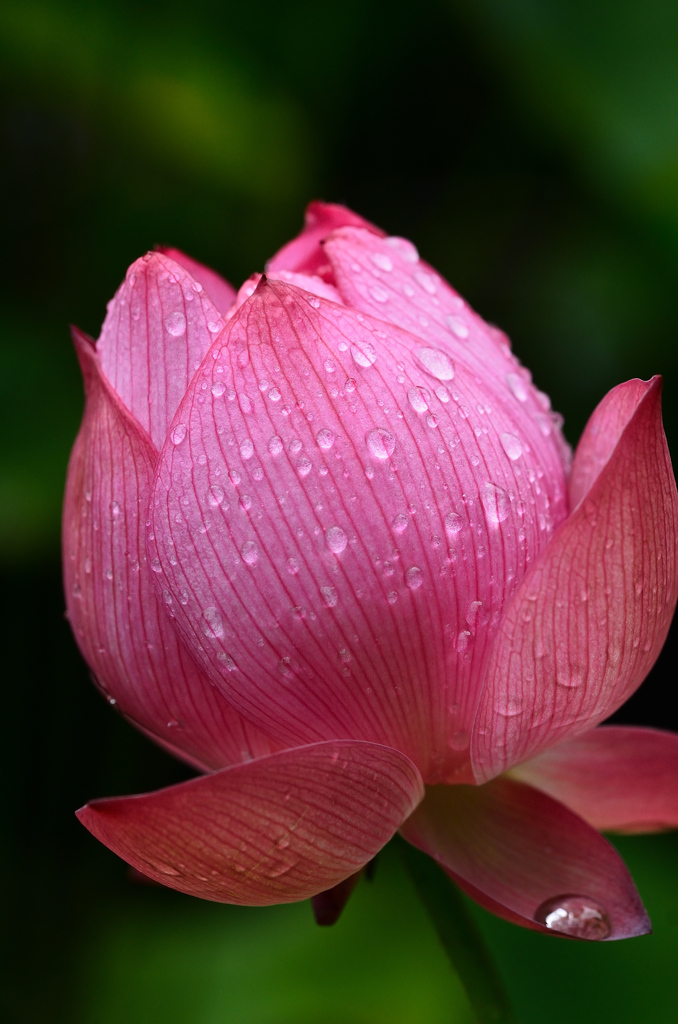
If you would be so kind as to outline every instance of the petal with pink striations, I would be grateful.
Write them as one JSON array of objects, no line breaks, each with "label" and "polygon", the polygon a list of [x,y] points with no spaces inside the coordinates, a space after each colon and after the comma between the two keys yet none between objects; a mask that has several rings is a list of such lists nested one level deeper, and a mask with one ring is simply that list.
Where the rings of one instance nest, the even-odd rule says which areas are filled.
[{"label": "petal with pink striations", "polygon": [[103,371],[121,400],[150,436],[156,448],[162,447],[168,427],[193,375],[223,324],[223,318],[201,284],[179,264],[160,252],[153,252],[136,261],[129,269],[125,280],[111,302],[97,345]]},{"label": "petal with pink striations", "polygon": [[565,741],[513,769],[511,775],[544,791],[569,807],[597,829],[627,833],[643,833],[678,828],[678,735],[649,728],[617,726],[602,726],[574,739]]},{"label": "petal with pink striations", "polygon": [[[495,636],[484,690],[474,728],[473,761],[477,780],[486,780],[569,736],[584,732],[611,714],[630,696],[647,675],[665,640],[678,594],[678,496],[661,420],[659,378],[614,389],[612,401],[620,401],[626,414],[617,419],[619,434],[614,447],[606,436],[605,446],[612,449],[590,487],[518,589]],[[627,401],[629,389],[635,397],[634,404]]]},{"label": "petal with pink striations", "polygon": [[138,870],[172,888],[210,900],[246,905],[267,905],[303,900],[336,886],[364,866],[392,836],[423,796],[423,786],[416,768],[398,751],[370,744],[335,741],[285,751],[149,794],[96,801],[78,811],[79,820],[102,842]]},{"label": "petal with pink striations", "polygon": [[538,556],[564,512],[564,480],[541,467],[535,451],[513,459],[501,439],[520,430],[514,403],[494,404],[494,393],[468,371],[461,353],[452,391],[421,365],[419,339],[405,331],[280,282],[263,281],[220,336],[189,389],[160,460],[153,504],[153,550],[161,568],[155,582],[173,596],[177,625],[198,660],[235,706],[286,746],[345,736],[378,742],[406,751],[430,781],[440,781],[469,766],[469,744],[488,642],[517,583]]},{"label": "petal with pink striations", "polygon": [[64,569],[68,614],[81,650],[106,697],[130,720],[172,752],[201,768],[221,767],[270,752],[273,744],[234,710],[204,676],[172,628],[170,594],[156,596],[145,551],[146,522],[153,475],[158,456],[147,435],[126,410],[102,374],[92,342],[78,331],[73,334],[85,381],[87,399],[84,420],[69,464],[64,513]]},{"label": "petal with pink striations", "polygon": [[165,255],[183,268],[204,288],[214,305],[223,316],[235,300],[236,292],[233,286],[212,269],[200,263],[177,249],[168,247],[158,247],[158,251]]},{"label": "petal with pink striations", "polygon": [[280,249],[267,263],[267,272],[290,271],[319,276],[330,283],[334,283],[330,266],[321,246],[321,242],[335,229],[345,226],[351,226],[365,229],[379,236],[384,235],[383,231],[342,205],[314,201],[307,207],[304,227],[299,235]]},{"label": "petal with pink striations", "polygon": [[506,450],[516,459],[523,448],[528,464],[532,458],[550,478],[561,480],[570,463],[571,453],[561,433],[561,419],[551,412],[549,398],[533,386],[529,373],[512,354],[507,337],[483,321],[453,289],[428,264],[420,260],[414,244],[403,238],[384,238],[359,228],[347,227],[336,231],[325,241],[324,248],[331,264],[337,288],[348,305],[406,329],[423,340],[422,358],[442,372],[445,381],[452,380],[452,369],[443,370],[445,356],[463,361],[465,372],[476,376],[492,395],[489,417],[497,406],[509,407],[517,428],[515,435],[505,437]]},{"label": "petal with pink striations", "polygon": [[616,939],[647,933],[650,929],[648,918],[628,871],[615,849],[594,829],[560,803],[528,785],[502,778],[480,786],[439,786],[428,789],[425,799],[400,829],[403,837],[434,858],[472,898],[498,915],[524,926],[545,931],[550,928],[575,938]]}]

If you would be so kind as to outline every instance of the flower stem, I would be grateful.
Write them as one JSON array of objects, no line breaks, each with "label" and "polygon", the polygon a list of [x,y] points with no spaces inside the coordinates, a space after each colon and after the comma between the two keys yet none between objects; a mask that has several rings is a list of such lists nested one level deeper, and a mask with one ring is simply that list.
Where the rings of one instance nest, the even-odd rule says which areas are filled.
[{"label": "flower stem", "polygon": [[429,914],[448,957],[462,984],[479,1024],[516,1024],[516,1020],[488,949],[455,884],[434,860],[397,836],[398,848],[408,872],[423,903]]}]

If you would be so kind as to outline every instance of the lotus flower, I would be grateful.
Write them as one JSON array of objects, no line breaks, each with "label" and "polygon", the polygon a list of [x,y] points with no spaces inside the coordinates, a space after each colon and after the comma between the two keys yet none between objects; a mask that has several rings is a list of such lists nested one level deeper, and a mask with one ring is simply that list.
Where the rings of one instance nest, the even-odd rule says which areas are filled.
[{"label": "lotus flower", "polygon": [[500,331],[487,325],[404,239],[390,237],[342,207],[313,203],[304,230],[236,293],[219,276],[176,250],[158,250],[135,262],[111,304],[98,342],[73,332],[86,386],[86,411],[69,466],[64,523],[67,610],[82,652],[108,701],[148,736],[202,772],[190,781],[150,794],[94,801],[78,812],[83,825],[134,868],[169,887],[211,900],[256,906],[315,898],[319,909],[340,905],[358,874],[396,832],[433,857],[470,896],[500,916],[530,928],[589,939],[620,938],[648,931],[647,915],[624,863],[599,830],[645,831],[678,825],[678,736],[643,728],[600,726],[643,681],[664,642],[677,598],[678,498],[661,421],[659,379],[627,381],[608,393],[591,417],[572,461],[547,397],[536,389]]}]

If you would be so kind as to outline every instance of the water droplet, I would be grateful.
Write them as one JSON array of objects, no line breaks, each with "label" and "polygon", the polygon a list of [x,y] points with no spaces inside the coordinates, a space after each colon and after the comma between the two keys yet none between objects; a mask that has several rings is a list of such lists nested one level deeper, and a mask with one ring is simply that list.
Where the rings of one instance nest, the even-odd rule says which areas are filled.
[{"label": "water droplet", "polygon": [[604,908],[596,901],[585,896],[567,894],[546,900],[535,910],[534,919],[548,928],[572,937],[599,941],[608,938],[611,932],[610,920]]},{"label": "water droplet", "polygon": [[220,328],[220,324],[215,321],[209,321],[207,324],[207,328],[209,332],[215,334],[219,332]]},{"label": "water droplet", "polygon": [[388,603],[392,605],[396,603],[398,599],[398,595],[397,592],[392,590],[387,593],[387,599]]},{"label": "water droplet", "polygon": [[414,278],[427,294],[434,295],[437,289],[437,279],[431,274],[422,270],[418,270],[413,273]]},{"label": "water droplet", "polygon": [[418,361],[425,370],[439,380],[452,380],[454,377],[454,366],[452,361],[446,353],[438,349],[427,347],[421,347],[417,349],[415,354]]},{"label": "water droplet", "polygon": [[278,455],[282,451],[284,446],[282,440],[279,436],[275,435],[269,439],[268,444],[268,450],[271,455]]},{"label": "water droplet", "polygon": [[203,611],[201,627],[203,633],[207,638],[216,639],[223,637],[224,633],[223,625],[221,615],[216,607],[210,606]]},{"label": "water droplet", "polygon": [[402,258],[407,262],[414,264],[419,261],[419,255],[417,250],[413,243],[406,239],[398,236],[392,236],[385,239],[385,244],[397,251]]},{"label": "water droplet", "polygon": [[240,474],[237,470],[231,469],[228,473],[229,479],[234,486],[236,486],[241,483],[241,478]]},{"label": "water droplet", "polygon": [[117,501],[111,501],[109,508],[110,509],[111,517],[115,519],[119,517],[121,512],[119,504]]},{"label": "water droplet", "polygon": [[224,499],[224,490],[218,485],[213,485],[208,492],[208,502],[210,506],[217,507],[221,505]]},{"label": "water droplet", "polygon": [[423,584],[423,574],[421,569],[417,566],[413,566],[408,568],[405,574],[405,581],[407,586],[412,590],[418,589]]},{"label": "water droplet", "polygon": [[393,263],[390,257],[386,253],[380,252],[374,252],[370,254],[370,261],[379,269],[385,272],[391,272],[393,269]]},{"label": "water droplet", "polygon": [[84,559],[84,570],[85,574],[91,574],[92,568],[92,560],[89,556]]},{"label": "water droplet", "polygon": [[509,388],[516,399],[521,402],[527,401],[528,397],[528,392],[525,381],[523,379],[519,374],[513,372],[509,372],[506,377],[507,383]]},{"label": "water droplet", "polygon": [[251,496],[247,494],[243,494],[240,499],[239,503],[243,510],[247,511],[251,508],[252,502]]},{"label": "water droplet", "polygon": [[287,559],[286,566],[287,570],[290,575],[294,575],[298,574],[299,570],[299,566],[297,560],[291,557]]},{"label": "water droplet", "polygon": [[324,450],[328,450],[333,447],[335,440],[335,435],[329,428],[322,428],[316,435],[316,441],[319,447]]},{"label": "water droplet", "polygon": [[211,391],[214,397],[219,397],[223,395],[226,389],[225,383],[219,381],[212,384]]},{"label": "water droplet", "polygon": [[325,537],[328,548],[335,554],[341,554],[346,548],[348,540],[346,533],[340,526],[332,526],[326,532]]},{"label": "water droplet", "polygon": [[172,431],[170,437],[173,444],[178,445],[185,439],[187,432],[187,426],[180,422]]},{"label": "water droplet", "polygon": [[251,458],[254,453],[254,446],[252,440],[247,437],[240,442],[239,448],[242,459],[247,460]]},{"label": "water droplet", "polygon": [[296,468],[298,473],[300,477],[305,477],[311,472],[312,468],[312,464],[310,460],[304,455],[297,463]]},{"label": "water droplet", "polygon": [[376,302],[385,303],[389,300],[390,294],[386,289],[378,286],[374,286],[369,289],[370,295]]},{"label": "water droplet", "polygon": [[269,390],[268,395],[269,399],[273,402],[277,402],[282,398],[281,393],[279,389],[274,387]]},{"label": "water droplet", "polygon": [[376,360],[377,354],[375,347],[369,341],[360,341],[362,342],[352,344],[350,348],[351,354],[356,365],[365,368],[372,366]]},{"label": "water droplet", "polygon": [[170,335],[174,337],[178,337],[184,334],[186,330],[186,319],[185,314],[179,311],[176,311],[168,315],[164,322],[165,328]]},{"label": "water droplet", "polygon": [[500,436],[500,440],[503,448],[507,456],[513,461],[517,460],[523,453],[523,446],[518,437],[510,433],[502,433]]},{"label": "water droplet", "polygon": [[426,418],[426,422],[429,427],[433,429],[438,427],[438,420],[436,416],[432,414],[428,414]]},{"label": "water droplet", "polygon": [[256,543],[252,541],[249,541],[244,543],[241,549],[241,555],[243,559],[247,564],[252,566],[256,564],[258,560],[258,549]]},{"label": "water droplet", "polygon": [[226,671],[231,672],[237,670],[237,666],[235,662],[230,655],[224,652],[219,652],[217,655],[217,660],[222,664]]},{"label": "water droplet", "polygon": [[463,750],[469,745],[470,739],[469,734],[463,730],[457,730],[452,735],[449,741],[449,745],[452,750],[459,751]]},{"label": "water droplet", "polygon": [[460,532],[463,527],[463,519],[457,512],[451,511],[446,514],[444,520],[445,530],[450,535],[454,535]]},{"label": "water droplet", "polygon": [[449,392],[445,386],[441,385],[435,388],[435,395],[442,403],[447,404],[450,400],[450,396]]},{"label": "water droplet", "polygon": [[303,446],[301,440],[298,438],[293,438],[289,444],[289,449],[290,453],[294,454],[298,454],[301,450]]},{"label": "water droplet", "polygon": [[461,317],[453,315],[446,316],[446,323],[448,327],[455,336],[460,339],[466,339],[469,335],[469,328]]},{"label": "water droplet", "polygon": [[406,529],[409,523],[408,516],[402,513],[399,513],[393,519],[391,525],[395,533],[402,533]]},{"label": "water droplet", "polygon": [[285,678],[292,678],[299,669],[299,663],[292,657],[288,656],[282,658],[278,663],[278,672]]},{"label": "water droplet", "polygon": [[338,595],[336,589],[330,586],[325,586],[320,588],[320,592],[326,605],[330,608],[335,607],[338,602]]},{"label": "water droplet", "polygon": [[522,710],[522,700],[519,698],[511,698],[507,699],[500,699],[496,707],[496,712],[503,717],[510,718],[520,715]]},{"label": "water droplet", "polygon": [[486,482],[481,496],[487,517],[493,523],[498,524],[505,521],[508,517],[510,513],[510,499],[505,490],[495,484],[490,482]]},{"label": "water droplet", "polygon": [[344,386],[345,392],[352,393],[356,388],[356,382],[354,378],[348,377],[345,382]]},{"label": "water droplet", "polygon": [[246,394],[242,393],[238,396],[238,400],[241,411],[245,414],[248,414],[252,412],[252,404],[249,398]]},{"label": "water droplet", "polygon": [[366,436],[366,443],[372,455],[380,460],[384,460],[390,458],[395,448],[396,440],[393,434],[385,428],[373,428]]},{"label": "water droplet", "polygon": [[351,661],[352,657],[350,651],[346,648],[341,648],[338,653],[339,658],[343,663],[347,663]]},{"label": "water droplet", "polygon": [[423,387],[414,386],[408,392],[407,397],[412,408],[418,413],[423,413],[427,411],[429,407],[428,401],[430,397],[427,391]]},{"label": "water droplet", "polygon": [[464,630],[459,633],[455,641],[454,646],[457,653],[462,654],[467,650],[469,642],[471,638],[471,634],[469,630]]}]

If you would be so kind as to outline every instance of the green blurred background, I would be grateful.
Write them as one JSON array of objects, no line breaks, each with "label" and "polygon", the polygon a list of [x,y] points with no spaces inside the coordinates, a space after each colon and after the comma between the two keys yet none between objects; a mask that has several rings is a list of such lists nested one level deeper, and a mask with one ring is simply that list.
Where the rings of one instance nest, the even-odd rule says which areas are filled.
[{"label": "green blurred background", "polygon": [[[516,351],[565,415],[568,438],[575,443],[588,414],[607,389],[624,378],[664,373],[667,434],[675,452],[678,441],[677,275],[678,263],[678,4],[670,0],[364,0],[242,4],[227,0],[4,1],[0,9],[0,217],[0,550],[3,647],[2,898],[4,976],[0,993],[4,1019],[23,1024],[436,1024],[470,1022],[469,1011],[393,854],[385,851],[372,884],[363,883],[335,929],[316,929],[307,904],[261,910],[221,907],[127,881],[126,868],[77,825],[72,811],[89,797],[154,788],[186,777],[182,768],[120,721],[94,692],[63,617],[58,544],[60,505],[66,462],[82,408],[81,387],[66,327],[71,320],[96,336],[109,299],[133,259],[157,243],[176,245],[238,283],[299,228],[304,202],[315,196],[347,203],[391,232],[409,236],[484,316],[508,330]],[[523,1024],[616,1021],[668,1024],[678,1019],[678,836],[620,841],[655,924],[651,938],[592,947],[527,933],[477,913]],[[649,681],[618,718],[675,728],[675,631]]]}]

